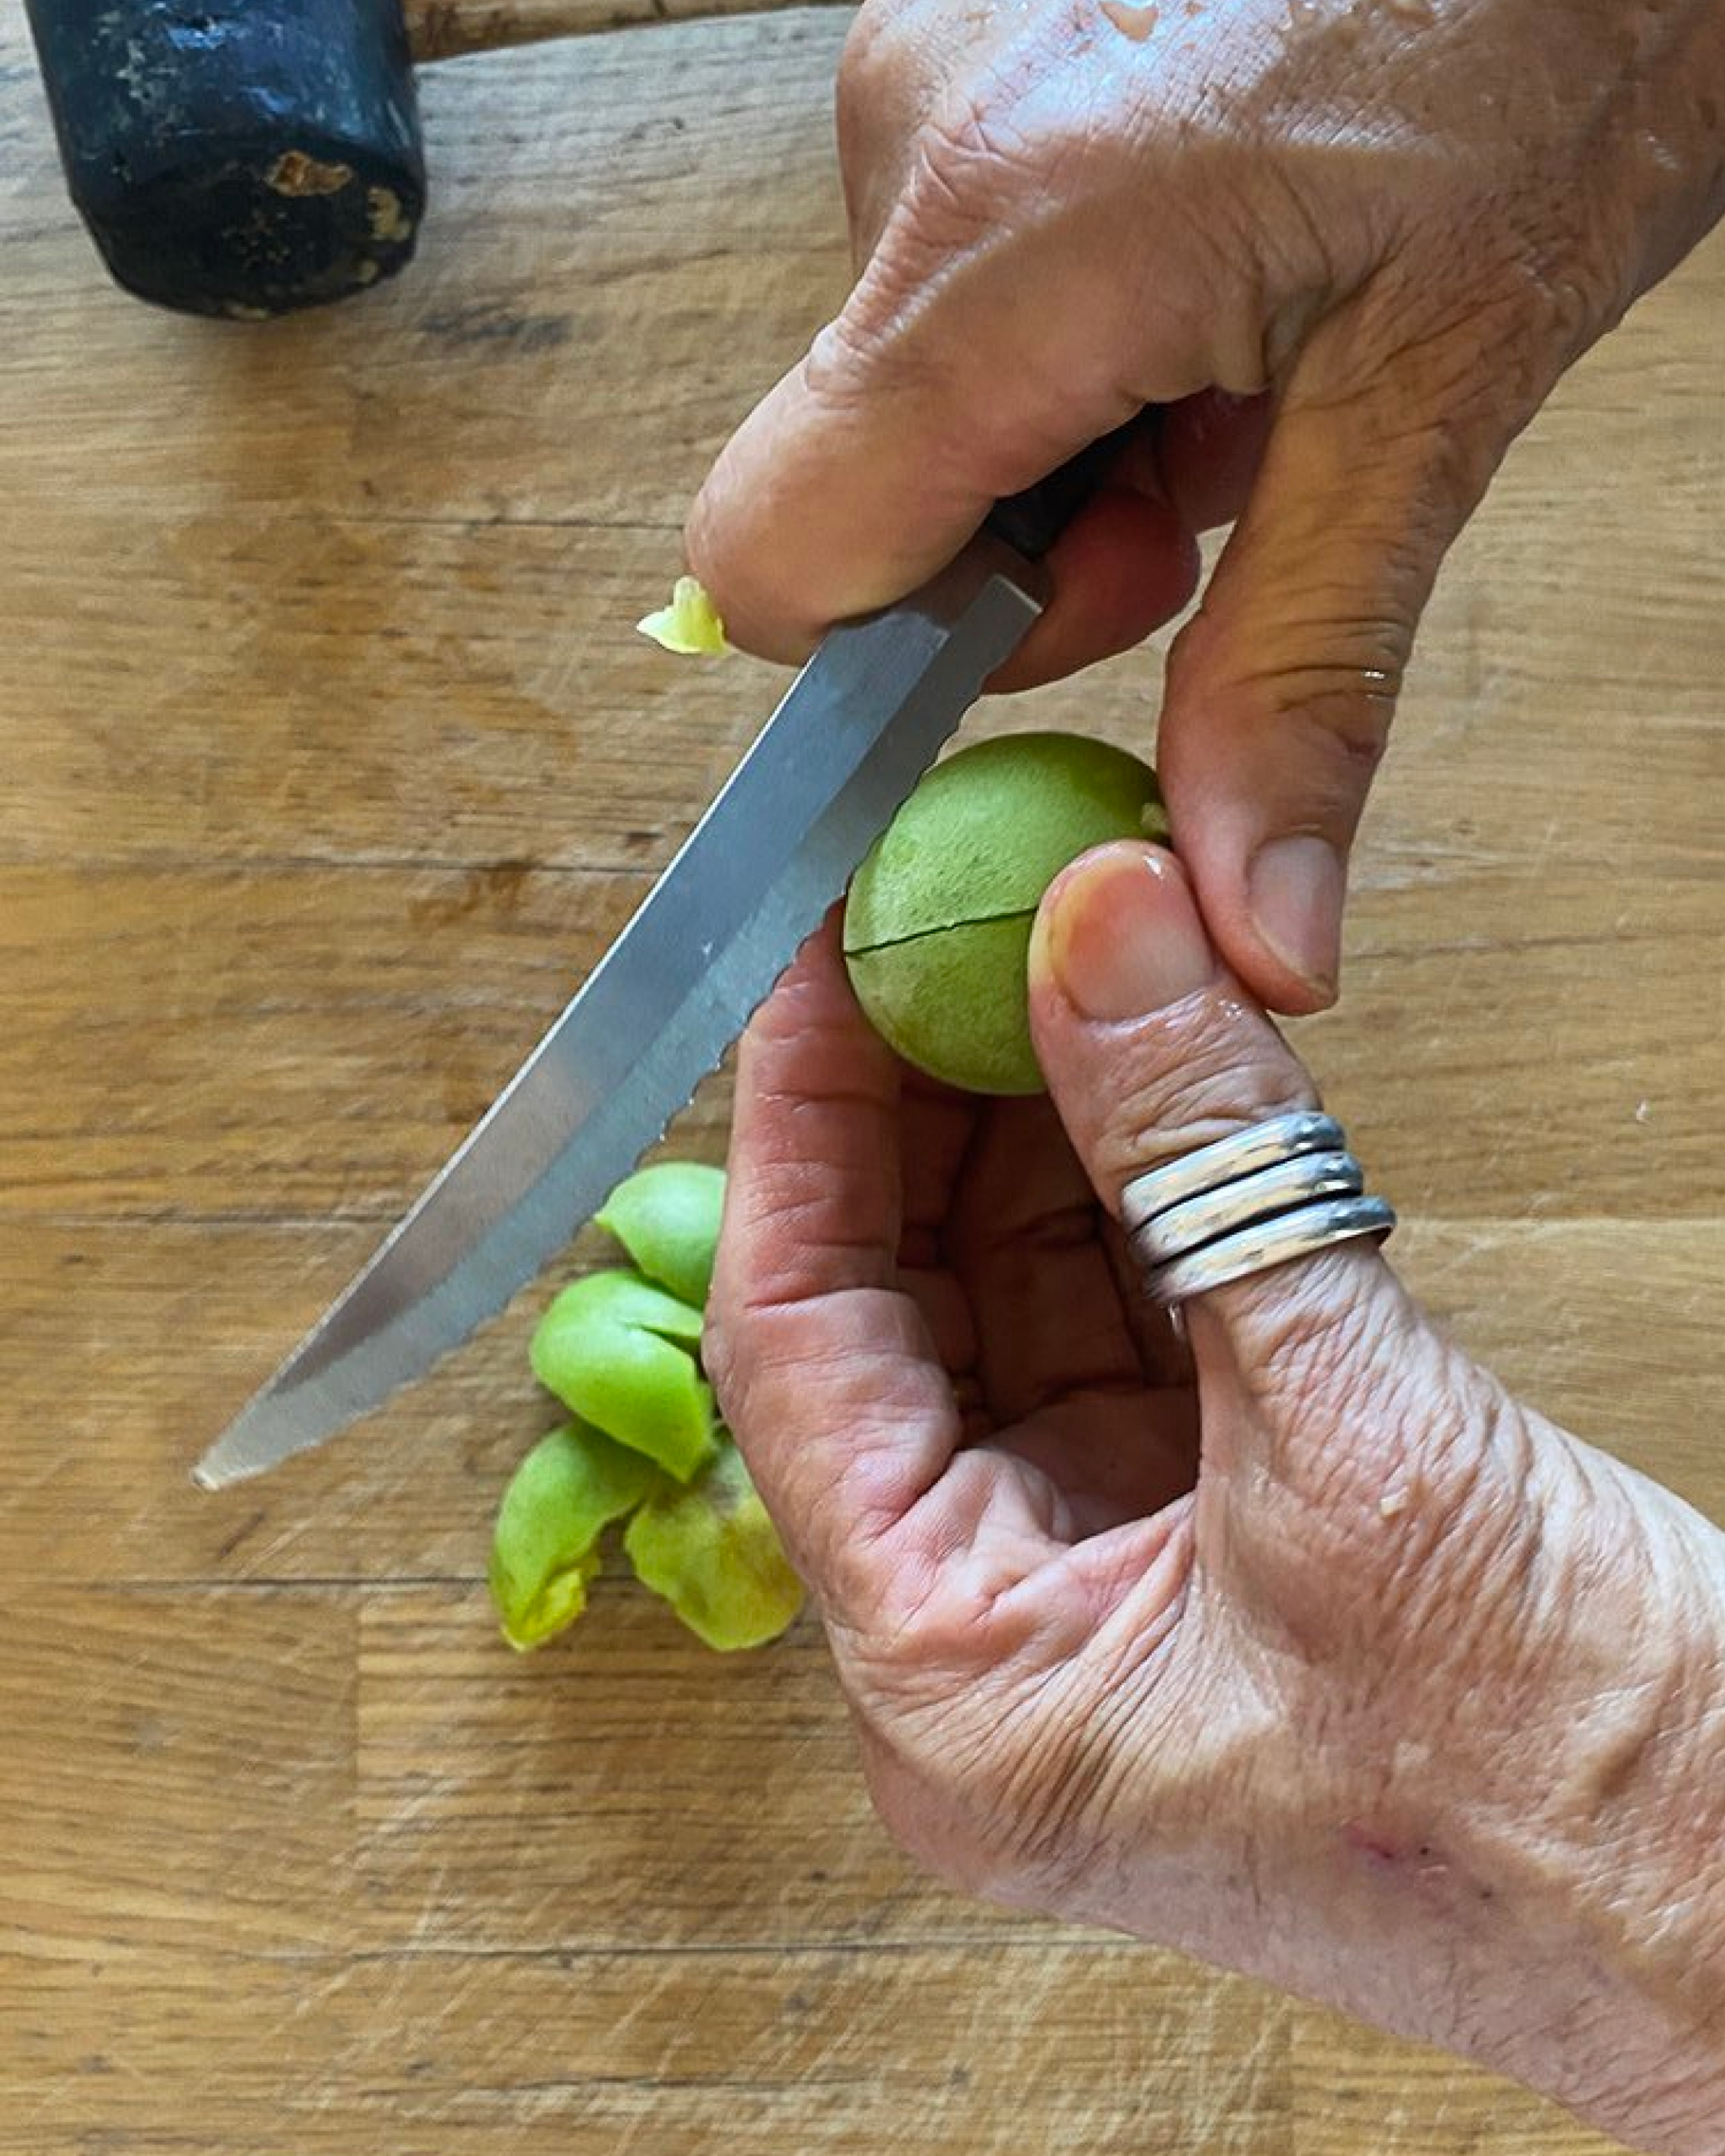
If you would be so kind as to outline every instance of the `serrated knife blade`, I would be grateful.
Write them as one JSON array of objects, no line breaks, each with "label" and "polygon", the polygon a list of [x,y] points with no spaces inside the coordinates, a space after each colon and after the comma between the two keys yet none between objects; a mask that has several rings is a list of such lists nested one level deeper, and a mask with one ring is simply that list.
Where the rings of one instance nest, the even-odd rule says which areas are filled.
[{"label": "serrated knife blade", "polygon": [[421,1377],[501,1310],[567,1243],[719,1061],[979,693],[1034,622],[1044,603],[1042,573],[1024,553],[985,533],[912,598],[827,635],[704,816],[604,957],[471,1134],[369,1262],[198,1462],[194,1480],[209,1490],[258,1474],[330,1438]]}]

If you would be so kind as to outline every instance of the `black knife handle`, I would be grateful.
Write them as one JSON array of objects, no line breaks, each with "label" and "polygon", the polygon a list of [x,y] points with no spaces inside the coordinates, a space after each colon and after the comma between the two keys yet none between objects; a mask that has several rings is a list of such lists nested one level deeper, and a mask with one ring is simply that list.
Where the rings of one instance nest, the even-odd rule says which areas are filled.
[{"label": "black knife handle", "polygon": [[997,504],[987,520],[985,528],[1030,560],[1040,561],[1083,508],[1095,497],[1122,450],[1155,424],[1154,408],[1147,408],[1122,426],[1089,445],[1042,480]]}]

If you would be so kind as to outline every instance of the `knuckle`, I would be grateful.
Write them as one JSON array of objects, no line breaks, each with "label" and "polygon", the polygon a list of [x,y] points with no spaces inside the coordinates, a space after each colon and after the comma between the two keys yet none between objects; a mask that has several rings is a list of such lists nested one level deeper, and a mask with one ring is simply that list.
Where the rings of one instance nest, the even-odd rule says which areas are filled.
[{"label": "knuckle", "polygon": [[748,1288],[750,1237],[734,1216],[722,1224],[702,1325],[700,1358],[727,1421],[743,1417],[754,1372],[757,1327]]},{"label": "knuckle", "polygon": [[931,116],[920,138],[906,193],[906,211],[924,245],[946,256],[967,247],[1009,221],[1008,205],[1026,178],[1040,187],[1042,176],[1034,169],[1036,154],[1010,111],[984,93],[965,91],[949,96]]},{"label": "knuckle", "polygon": [[1384,649],[1377,660],[1337,659],[1286,671],[1258,685],[1258,701],[1266,732],[1275,734],[1288,758],[1287,767],[1298,774],[1300,816],[1311,827],[1345,844],[1350,840],[1365,797],[1387,751],[1402,680],[1402,660]]},{"label": "knuckle", "polygon": [[1410,657],[1420,602],[1411,542],[1403,560],[1399,542],[1386,539],[1373,559],[1374,584],[1395,592],[1395,603],[1368,608],[1359,605],[1360,578],[1285,582],[1255,611],[1248,634],[1212,608],[1201,611],[1182,634],[1173,661],[1178,680],[1202,682],[1204,702],[1256,727],[1301,726],[1311,730],[1321,748],[1333,748],[1345,767],[1370,773],[1382,757]]},{"label": "knuckle", "polygon": [[929,102],[919,131],[908,195],[921,219],[935,230],[945,226],[962,237],[973,233],[999,234],[1015,242],[1060,218],[1065,201],[1107,198],[1118,192],[1127,152],[1118,126],[1101,121],[1093,105],[1051,58],[1045,37],[1009,39],[985,61],[952,71]]},{"label": "knuckle", "polygon": [[[1413,629],[1399,615],[1310,608],[1295,622],[1282,619],[1241,633],[1199,616],[1175,645],[1170,696],[1225,721],[1221,726],[1187,726],[1169,736],[1163,757],[1165,777],[1175,785],[1183,770],[1215,752],[1210,745],[1219,731],[1235,744],[1235,755],[1250,757],[1250,782],[1266,814],[1292,828],[1313,830],[1346,848],[1389,740],[1410,651]],[[1249,649],[1255,656],[1243,670],[1238,654]]]},{"label": "knuckle", "polygon": [[1317,1106],[1317,1093],[1300,1066],[1286,1053],[1269,1021],[1221,990],[1210,990],[1154,1017],[1157,1045],[1153,1065],[1129,1076],[1123,1088],[1108,1096],[1102,1088],[1088,1089],[1086,1101],[1102,1101],[1098,1128],[1074,1132],[1084,1156],[1093,1162],[1104,1193],[1116,1192],[1128,1178],[1286,1110]]},{"label": "knuckle", "polygon": [[721,1274],[716,1275],[703,1320],[701,1348],[701,1362],[725,1420],[734,1424],[742,1419],[746,1389],[734,1300]]},{"label": "knuckle", "polygon": [[1311,370],[1291,388],[1286,409],[1304,419],[1321,423],[1345,444],[1360,511],[1370,517],[1375,503],[1398,506],[1412,571],[1429,577],[1443,546],[1482,495],[1508,444],[1547,394],[1558,372],[1524,278],[1492,258],[1478,265],[1447,260],[1430,246],[1413,245],[1384,267],[1322,346]]},{"label": "knuckle", "polygon": [[801,385],[812,403],[830,419],[843,421],[855,413],[865,400],[888,387],[907,388],[927,367],[914,342],[899,334],[896,303],[880,273],[881,257],[878,253],[842,311],[816,333],[800,368]]},{"label": "knuckle", "polygon": [[1414,222],[1406,244],[1383,275],[1379,340],[1408,363],[1414,416],[1458,410],[1517,425],[1537,407],[1569,361],[1628,308],[1635,286],[1625,250],[1611,241],[1621,230],[1620,206],[1596,194],[1579,194],[1523,172],[1514,208],[1506,218],[1497,202],[1483,217],[1477,196],[1461,208],[1447,203]]},{"label": "knuckle", "polygon": [[[1407,613],[1398,609],[1363,610],[1344,593],[1293,586],[1282,594],[1276,616],[1249,666],[1234,671],[1227,684],[1230,697],[1270,720],[1301,716],[1327,719],[1332,732],[1366,746],[1376,746],[1400,690],[1413,641],[1413,627]],[[1393,547],[1378,558],[1388,576],[1394,577]]]},{"label": "knuckle", "polygon": [[906,64],[908,42],[906,34],[911,13],[909,0],[865,0],[851,21],[841,53],[838,73],[839,95],[864,100],[893,82]]},{"label": "knuckle", "polygon": [[893,133],[910,125],[921,87],[912,26],[911,0],[866,0],[852,21],[840,58],[835,87],[835,116],[841,159],[848,172],[857,162],[868,160]]},{"label": "knuckle", "polygon": [[880,242],[841,311],[817,333],[799,369],[799,384],[811,407],[830,429],[848,429],[892,405],[910,412],[941,408],[950,396],[957,359],[943,320],[924,314],[909,302],[917,280],[900,239],[896,211],[886,236]]}]

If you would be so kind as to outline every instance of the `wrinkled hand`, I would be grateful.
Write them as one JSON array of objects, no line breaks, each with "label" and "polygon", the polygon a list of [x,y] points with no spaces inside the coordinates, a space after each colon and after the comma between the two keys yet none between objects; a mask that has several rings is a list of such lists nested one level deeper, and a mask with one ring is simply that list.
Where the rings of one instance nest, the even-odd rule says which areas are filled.
[{"label": "wrinkled hand", "polygon": [[1158,754],[1177,839],[1224,955],[1272,1009],[1311,1010],[1334,994],[1347,854],[1439,561],[1512,440],[1565,368],[1725,210],[1725,9],[1717,0],[865,0],[839,83],[840,147],[860,277],[845,311],[739,431],[696,504],[688,551],[739,641],[776,656],[799,656],[826,624],[901,597],[959,548],[995,498],[1018,490],[1147,403],[1170,404],[1159,454],[1138,458],[1053,557],[1058,598],[1016,664],[1019,682],[1066,671],[1136,642],[1185,602],[1197,574],[1193,532],[1244,512],[1197,617],[1174,647]]},{"label": "wrinkled hand", "polygon": [[814,942],[747,1037],[707,1354],[727,1416],[827,1625],[878,1805],[896,1834],[935,1868],[988,1896],[1111,1925],[1263,1976],[1509,2070],[1666,2156],[1716,2156],[1725,2092],[1725,1541],[1671,1497],[1524,1411],[1433,1330],[1374,1248],[1357,1244],[1236,1285],[1189,1306],[1189,1348],[1136,1290],[1107,1207],[1134,1172],[1315,1096],[1299,1065],[1215,958],[1172,857],[1132,844],[1086,857],[1045,900],[1032,957],[1032,1016],[1054,1100],[978,1102],[911,1075],[860,1019],[830,937]]}]

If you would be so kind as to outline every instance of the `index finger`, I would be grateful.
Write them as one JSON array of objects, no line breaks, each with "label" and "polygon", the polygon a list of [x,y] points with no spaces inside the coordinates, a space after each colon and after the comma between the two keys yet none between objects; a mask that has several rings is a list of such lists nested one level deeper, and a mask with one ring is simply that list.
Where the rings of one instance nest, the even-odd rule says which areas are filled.
[{"label": "index finger", "polygon": [[723,1229],[708,1316],[707,1359],[723,1410],[797,1567],[824,1610],[858,1626],[886,1600],[896,1559],[891,1534],[939,1480],[962,1440],[961,1421],[947,1377],[916,1302],[896,1286],[902,1207],[899,1063],[859,1011],[843,968],[834,917],[809,944],[746,1034],[740,1055]]}]

